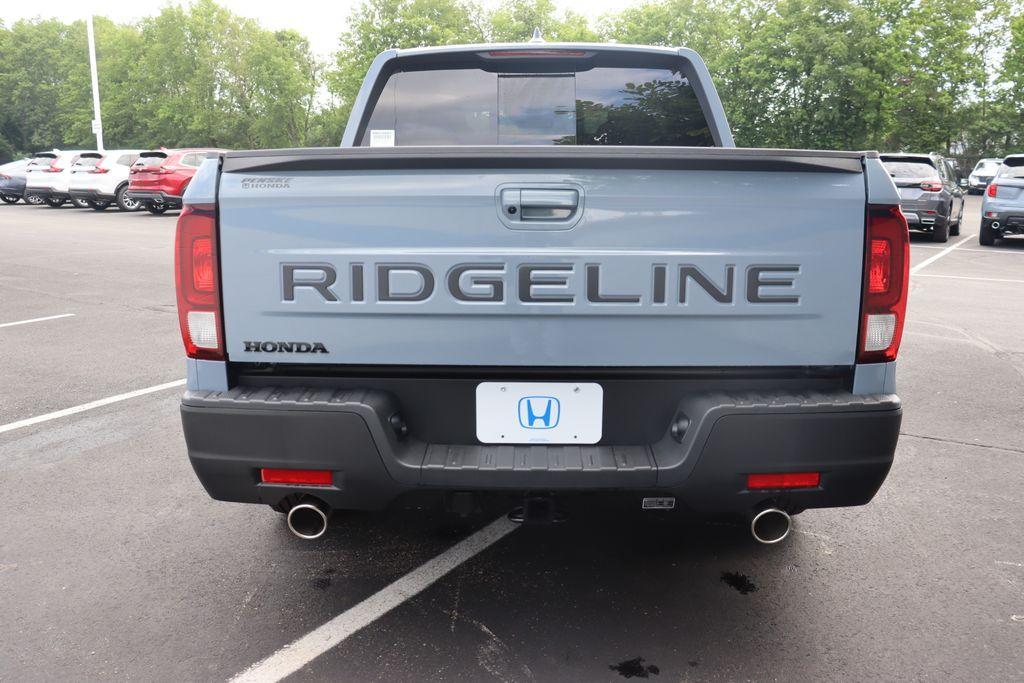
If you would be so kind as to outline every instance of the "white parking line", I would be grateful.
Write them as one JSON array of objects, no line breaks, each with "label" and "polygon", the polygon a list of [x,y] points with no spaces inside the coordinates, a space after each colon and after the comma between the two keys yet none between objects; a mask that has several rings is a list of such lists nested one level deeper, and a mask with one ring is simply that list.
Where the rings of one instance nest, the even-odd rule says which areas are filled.
[{"label": "white parking line", "polygon": [[[960,252],[983,253],[994,255],[1024,255],[1024,250],[1016,248],[1002,249],[996,247],[987,249],[973,248],[962,248],[957,250]],[[913,249],[945,249],[946,247],[935,245],[928,245],[914,244]]]},{"label": "white parking line", "polygon": [[234,677],[230,683],[277,682],[290,675],[404,602],[418,594],[457,567],[515,530],[518,526],[505,517],[501,517],[376,593]]},{"label": "white parking line", "polygon": [[65,313],[67,314],[62,314],[37,318],[11,322],[7,323],[0,323],[0,328],[10,327],[32,323],[70,317],[74,317],[75,313]]},{"label": "white parking line", "polygon": [[185,384],[186,380],[181,379],[170,382],[117,395],[101,399],[69,408],[6,424],[0,426],[0,434],[86,411],[133,398],[175,387],[179,387]]},{"label": "white parking line", "polygon": [[922,274],[917,277],[925,277],[942,278],[963,280],[967,280],[987,282],[1012,283],[1019,283],[1024,284],[1024,280],[1020,279],[1004,279],[979,277],[931,274]]},{"label": "white parking line", "polygon": [[968,235],[959,242],[944,249],[940,252],[923,261],[910,269],[910,273],[913,274],[948,254],[974,237],[974,235]]}]

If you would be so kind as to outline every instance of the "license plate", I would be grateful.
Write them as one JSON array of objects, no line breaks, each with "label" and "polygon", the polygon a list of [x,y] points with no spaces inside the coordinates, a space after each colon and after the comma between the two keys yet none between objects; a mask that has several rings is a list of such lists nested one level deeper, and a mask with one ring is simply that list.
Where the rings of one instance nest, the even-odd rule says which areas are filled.
[{"label": "license plate", "polygon": [[603,388],[595,383],[483,382],[476,387],[476,432],[479,442],[490,444],[595,444],[601,439],[603,414]]}]

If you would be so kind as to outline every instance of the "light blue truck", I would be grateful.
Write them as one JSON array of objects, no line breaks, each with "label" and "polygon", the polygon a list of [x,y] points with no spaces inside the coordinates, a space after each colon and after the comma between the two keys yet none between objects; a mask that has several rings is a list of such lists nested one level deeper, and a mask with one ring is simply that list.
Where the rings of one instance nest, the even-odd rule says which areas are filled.
[{"label": "light blue truck", "polygon": [[618,45],[527,43],[391,50],[377,56],[357,97],[341,147],[230,152],[204,162],[186,195],[176,241],[179,314],[188,360],[188,388],[180,405],[189,456],[202,483],[215,499],[266,504],[287,515],[289,528],[305,539],[323,535],[331,511],[437,504],[464,515],[492,500],[508,500],[519,520],[548,521],[580,502],[606,500],[662,515],[691,513],[745,516],[757,540],[776,543],[788,534],[791,516],[808,508],[865,504],[874,496],[891,466],[902,414],[895,390],[895,365],[906,311],[908,235],[895,187],[875,152],[737,149],[704,61],[692,50]]}]

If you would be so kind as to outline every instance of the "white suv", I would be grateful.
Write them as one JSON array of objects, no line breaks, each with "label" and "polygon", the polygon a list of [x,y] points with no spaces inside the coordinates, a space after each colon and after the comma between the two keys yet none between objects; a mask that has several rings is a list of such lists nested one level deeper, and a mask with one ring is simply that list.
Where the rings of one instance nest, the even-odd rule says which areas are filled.
[{"label": "white suv", "polygon": [[84,205],[97,210],[104,210],[115,202],[121,211],[137,211],[141,205],[126,195],[130,169],[142,150],[107,150],[103,152],[91,152],[83,153],[72,167],[69,188],[70,195],[78,207]]},{"label": "white suv", "polygon": [[[87,150],[55,150],[36,154],[26,169],[26,181],[25,196],[38,198],[53,208],[58,208],[71,198],[69,192],[69,183],[71,175],[71,168]],[[88,206],[84,202],[79,206]]]}]

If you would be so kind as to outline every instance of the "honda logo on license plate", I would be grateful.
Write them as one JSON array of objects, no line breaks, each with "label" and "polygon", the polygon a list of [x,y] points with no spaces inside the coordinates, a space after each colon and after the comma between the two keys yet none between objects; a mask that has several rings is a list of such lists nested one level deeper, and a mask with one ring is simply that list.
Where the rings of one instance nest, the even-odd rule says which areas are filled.
[{"label": "honda logo on license plate", "polygon": [[552,396],[527,396],[520,399],[518,405],[519,422],[522,427],[528,429],[550,429],[555,427],[559,424],[561,410],[560,401]]}]

